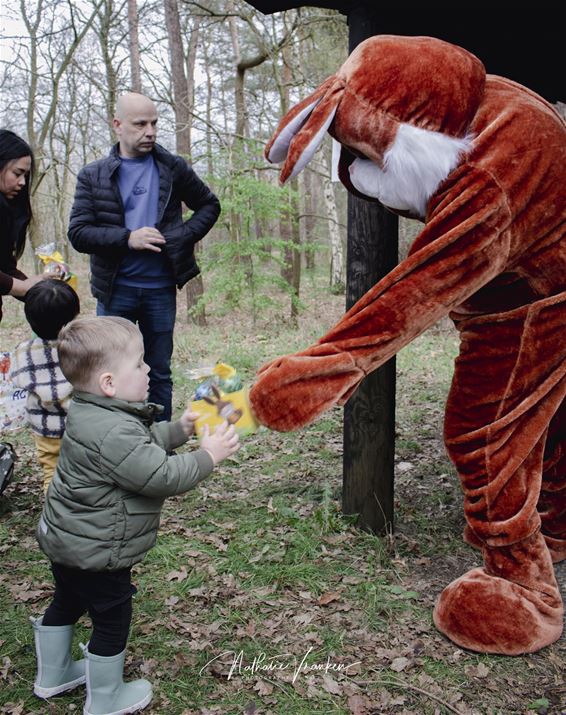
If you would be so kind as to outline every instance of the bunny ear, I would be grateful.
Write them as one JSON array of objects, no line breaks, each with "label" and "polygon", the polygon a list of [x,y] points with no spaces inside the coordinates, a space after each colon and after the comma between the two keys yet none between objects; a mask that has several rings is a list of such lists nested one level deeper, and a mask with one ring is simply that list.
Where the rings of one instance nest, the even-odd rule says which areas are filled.
[{"label": "bunny ear", "polygon": [[[270,163],[278,164],[282,162],[286,159],[290,144],[293,138],[302,126],[314,108],[319,103],[321,98],[313,101],[309,96],[307,103],[292,117],[290,117],[291,112],[284,117],[277,130],[266,147],[264,152],[265,156]],[[293,111],[299,106],[298,104]],[[301,105],[305,104],[302,101]]]},{"label": "bunny ear", "polygon": [[324,81],[315,91],[295,105],[292,109],[288,111],[280,121],[277,128],[265,148],[264,153],[267,160],[271,163],[280,163],[285,160],[291,142],[294,136],[302,126],[313,109],[322,99],[329,85],[334,81],[335,77],[331,76]]},{"label": "bunny ear", "polygon": [[298,174],[311,159],[322,140],[333,119],[342,95],[344,83],[333,75],[325,81],[315,92],[298,104],[282,119],[276,132],[267,146],[265,152],[266,158],[273,163],[277,163],[286,159],[280,178],[281,184]]}]

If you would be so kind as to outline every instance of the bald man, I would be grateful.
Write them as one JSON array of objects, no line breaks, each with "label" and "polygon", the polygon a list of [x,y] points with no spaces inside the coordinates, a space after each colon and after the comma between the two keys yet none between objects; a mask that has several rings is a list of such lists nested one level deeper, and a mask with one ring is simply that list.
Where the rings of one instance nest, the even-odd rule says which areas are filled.
[{"label": "bald man", "polygon": [[[194,257],[194,245],[206,235],[216,221],[220,212],[219,201],[183,158],[172,154],[156,143],[158,112],[153,100],[141,94],[129,92],[119,96],[112,125],[119,141],[107,157],[89,164],[80,171],[68,231],[69,240],[77,251],[90,254],[92,292],[97,301],[97,314],[122,316],[138,324],[144,338],[145,360],[150,367],[149,400],[165,408],[156,418],[170,420],[172,397],[171,363],[176,306],[176,292],[200,272]],[[183,221],[182,210],[183,203],[193,212],[189,220]]]}]

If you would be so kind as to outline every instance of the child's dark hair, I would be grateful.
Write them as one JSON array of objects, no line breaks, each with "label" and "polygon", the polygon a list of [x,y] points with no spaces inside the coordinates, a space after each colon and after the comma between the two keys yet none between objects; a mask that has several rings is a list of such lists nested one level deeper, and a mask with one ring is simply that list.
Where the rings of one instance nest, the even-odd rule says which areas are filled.
[{"label": "child's dark hair", "polygon": [[77,293],[64,281],[57,279],[44,279],[33,285],[27,292],[25,298],[25,314],[29,324],[37,336],[45,340],[52,340],[56,339],[62,327],[75,318],[80,313],[80,302]]}]

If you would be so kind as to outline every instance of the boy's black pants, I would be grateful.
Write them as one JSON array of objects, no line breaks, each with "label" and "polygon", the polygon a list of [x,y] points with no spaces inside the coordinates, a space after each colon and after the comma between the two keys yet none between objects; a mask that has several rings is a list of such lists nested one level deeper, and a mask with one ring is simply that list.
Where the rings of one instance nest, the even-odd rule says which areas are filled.
[{"label": "boy's black pants", "polygon": [[87,610],[94,626],[88,646],[89,652],[104,657],[116,655],[124,650],[128,637],[132,614],[132,596],[137,590],[131,583],[131,567],[117,571],[95,572],[69,568],[52,562],[51,567],[55,582],[55,593],[51,604],[43,616],[42,626],[59,626],[75,624]]}]

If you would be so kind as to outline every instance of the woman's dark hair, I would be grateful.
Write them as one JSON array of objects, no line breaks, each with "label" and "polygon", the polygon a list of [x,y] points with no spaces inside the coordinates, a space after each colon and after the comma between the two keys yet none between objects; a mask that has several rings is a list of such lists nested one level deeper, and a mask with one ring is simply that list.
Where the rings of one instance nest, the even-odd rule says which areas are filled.
[{"label": "woman's dark hair", "polygon": [[[16,159],[29,156],[31,159],[31,165],[29,178],[26,182],[25,187],[21,190],[16,198],[12,200],[12,204],[19,209],[19,212],[24,214],[26,218],[26,226],[32,218],[32,213],[30,197],[30,189],[33,179],[35,167],[35,161],[33,151],[28,143],[12,131],[5,129],[0,129],[0,174],[10,162]],[[18,240],[15,249],[16,258],[19,258],[23,252],[25,240],[25,230]]]},{"label": "woman's dark hair", "polygon": [[80,302],[77,293],[64,281],[57,279],[44,279],[33,285],[26,293],[24,311],[29,324],[37,336],[45,340],[52,340],[56,339],[61,328],[76,317],[80,311]]}]

